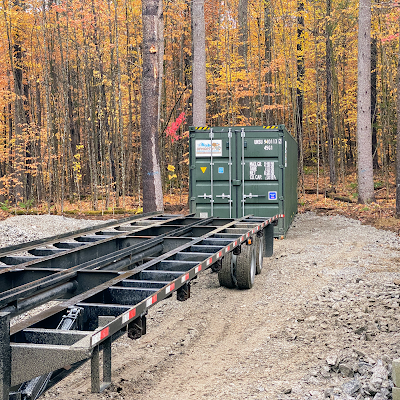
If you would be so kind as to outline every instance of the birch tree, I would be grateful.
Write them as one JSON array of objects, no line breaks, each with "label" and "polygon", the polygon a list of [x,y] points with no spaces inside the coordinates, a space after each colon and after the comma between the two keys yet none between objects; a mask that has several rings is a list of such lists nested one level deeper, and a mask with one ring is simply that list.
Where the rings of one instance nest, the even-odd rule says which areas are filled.
[{"label": "birch tree", "polygon": [[372,152],[371,110],[371,0],[360,0],[359,6],[358,45],[358,80],[357,103],[357,143],[358,165],[358,181],[359,203],[370,203],[375,200],[374,195],[373,169]]},{"label": "birch tree", "polygon": [[[397,132],[396,161],[396,218],[400,218],[400,38],[399,41],[399,51],[398,55],[397,78]],[[399,19],[399,29],[400,27],[400,17]]]},{"label": "birch tree", "polygon": [[332,32],[332,28],[330,19],[331,17],[331,0],[327,0],[327,5],[326,40],[326,106],[327,128],[328,155],[328,159],[330,175],[330,184],[334,186],[336,183],[336,170],[334,150],[334,125],[332,101],[332,65],[333,53],[331,36]]},{"label": "birch tree", "polygon": [[163,211],[163,200],[158,137],[158,112],[159,90],[159,59],[158,55],[159,31],[159,18],[163,18],[159,0],[143,0],[142,5],[143,41],[143,61],[142,84],[141,123],[141,145],[142,167],[143,201],[143,212],[159,211]]},{"label": "birch tree", "polygon": [[[248,0],[239,0],[238,9],[239,40],[238,53],[239,56],[243,62],[243,67],[246,72],[246,76],[248,73]],[[239,103],[241,107],[241,111],[247,122],[250,117],[250,99],[248,95],[248,82],[244,80],[244,84],[243,89],[245,93],[239,100]]]},{"label": "birch tree", "polygon": [[205,40],[204,2],[204,0],[193,0],[192,9],[192,29],[193,51],[193,126],[206,126],[206,63]]}]

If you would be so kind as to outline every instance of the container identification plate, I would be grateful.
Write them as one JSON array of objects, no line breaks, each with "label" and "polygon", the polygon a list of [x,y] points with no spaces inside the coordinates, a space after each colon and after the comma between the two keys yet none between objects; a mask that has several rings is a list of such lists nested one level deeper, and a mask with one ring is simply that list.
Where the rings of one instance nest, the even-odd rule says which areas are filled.
[{"label": "container identification plate", "polygon": [[[196,152],[195,150],[196,157],[211,157],[211,150],[212,152],[212,156],[215,157],[222,157],[222,140],[197,140],[196,139],[195,144]],[[212,142],[212,147],[211,145]]]},{"label": "container identification plate", "polygon": [[[277,179],[275,175],[274,166],[274,162],[264,162],[258,161],[260,162],[251,162],[249,163],[250,171],[250,180],[275,180]],[[259,173],[258,168],[260,168],[260,172]]]}]

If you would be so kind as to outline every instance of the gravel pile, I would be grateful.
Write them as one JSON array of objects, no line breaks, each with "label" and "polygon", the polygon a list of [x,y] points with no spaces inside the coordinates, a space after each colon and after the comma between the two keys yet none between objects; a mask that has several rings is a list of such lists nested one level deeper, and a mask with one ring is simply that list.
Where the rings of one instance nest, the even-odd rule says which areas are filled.
[{"label": "gravel pile", "polygon": [[[303,246],[301,250],[292,246],[284,249],[276,255],[277,265],[293,263],[289,270],[281,269],[283,275],[290,275],[290,269],[296,269],[301,265],[309,275],[315,274],[330,284],[316,291],[311,298],[300,296],[293,302],[297,305],[296,316],[290,320],[286,327],[276,335],[276,339],[291,342],[298,342],[311,348],[318,348],[320,362],[314,365],[298,384],[283,388],[283,399],[379,400],[392,398],[392,361],[400,357],[400,271],[399,266],[400,238],[395,233],[379,230],[341,216],[329,217],[319,217],[312,213],[297,216],[294,226],[302,226],[302,230],[293,229],[290,233],[292,237],[298,235],[299,240],[308,234],[308,239],[302,241]],[[325,350],[321,351],[320,344],[325,345]],[[316,243],[310,244],[314,236]]]},{"label": "gravel pile", "polygon": [[299,317],[296,324],[292,324],[291,335],[298,336],[297,340],[302,340],[309,344],[321,340],[331,352],[315,369],[310,369],[309,375],[304,378],[304,383],[327,387],[324,392],[314,390],[308,398],[325,398],[337,400],[374,400],[391,399],[391,390],[393,386],[391,365],[393,360],[400,357],[400,324],[398,315],[400,298],[400,286],[386,282],[376,282],[376,275],[369,282],[356,278],[352,280],[343,281],[335,287],[330,286],[324,289],[322,293],[308,309],[312,313],[307,317]]},{"label": "gravel pile", "polygon": [[88,220],[80,220],[72,218],[68,218],[63,216],[47,215],[24,215],[9,218],[0,222],[0,247],[5,247],[22,243],[32,241],[65,233],[104,223],[104,221]]}]

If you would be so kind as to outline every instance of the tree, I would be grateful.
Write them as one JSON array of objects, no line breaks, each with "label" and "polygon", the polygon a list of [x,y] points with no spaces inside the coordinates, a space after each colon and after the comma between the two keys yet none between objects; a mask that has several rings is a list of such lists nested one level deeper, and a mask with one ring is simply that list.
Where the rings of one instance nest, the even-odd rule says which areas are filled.
[{"label": "tree", "polygon": [[378,154],[377,131],[377,38],[373,37],[371,41],[371,112],[372,134],[372,145],[373,165],[374,169],[379,169]]},{"label": "tree", "polygon": [[[399,38],[398,62],[397,69],[397,132],[396,161],[396,217],[400,219],[400,36]],[[399,19],[399,28],[400,26],[400,17]]]},{"label": "tree", "polygon": [[300,182],[303,190],[304,190],[303,162],[303,116],[304,84],[305,67],[304,58],[304,2],[299,0],[297,8],[298,15],[297,16],[297,56],[296,97],[295,122],[296,132],[296,136],[298,144],[298,161]]},{"label": "tree", "polygon": [[[238,53],[239,57],[243,62],[243,67],[246,73],[246,77],[248,74],[248,0],[239,0],[238,9],[239,40]],[[247,93],[248,91],[248,83],[245,79],[243,83],[244,84],[243,88],[245,93],[239,100],[239,103],[241,107],[241,111],[247,122],[250,117],[250,99]]]},{"label": "tree", "polygon": [[192,9],[192,29],[193,51],[193,126],[206,126],[206,62],[205,39],[204,3],[204,0],[193,0]]},{"label": "tree", "polygon": [[357,103],[357,142],[358,164],[358,180],[359,202],[368,204],[375,201],[374,194],[373,169],[372,152],[371,109],[371,0],[361,0],[359,4],[358,49],[358,80]]},{"label": "tree", "polygon": [[143,61],[142,84],[141,123],[141,137],[142,173],[143,195],[143,212],[159,211],[163,211],[163,200],[158,137],[158,112],[159,90],[159,61],[158,57],[159,29],[159,18],[163,17],[159,0],[143,0],[142,5],[143,41]]},{"label": "tree", "polygon": [[327,125],[328,158],[329,167],[330,175],[330,181],[331,185],[336,185],[336,171],[334,151],[334,123],[332,107],[332,61],[333,57],[332,42],[331,38],[332,30],[330,19],[331,15],[331,0],[327,0],[327,6],[326,39],[326,103]]}]

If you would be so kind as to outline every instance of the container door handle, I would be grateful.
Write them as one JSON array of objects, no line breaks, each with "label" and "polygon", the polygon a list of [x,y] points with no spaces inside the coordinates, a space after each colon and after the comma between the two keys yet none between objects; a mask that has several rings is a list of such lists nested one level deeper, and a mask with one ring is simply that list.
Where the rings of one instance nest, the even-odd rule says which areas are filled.
[{"label": "container door handle", "polygon": [[251,200],[251,198],[266,197],[266,195],[257,195],[250,193],[247,196],[245,193],[244,198],[247,199],[245,198],[250,198]]},{"label": "container door handle", "polygon": [[231,144],[232,134],[232,130],[233,129],[229,128],[228,135],[229,155],[228,163],[229,169],[229,214],[229,218],[232,218],[232,170],[232,155]]},{"label": "container door handle", "polygon": [[213,130],[211,127],[209,135],[211,144],[210,163],[211,184],[211,195],[209,196],[211,205],[211,216],[213,216],[213,201],[214,203],[213,196],[213,164],[214,166],[213,157],[213,139],[214,135]]},{"label": "container door handle", "polygon": [[241,128],[241,132],[242,150],[242,159],[241,163],[242,167],[242,215],[244,218],[245,214],[245,199],[246,201],[245,192],[245,178],[244,174],[245,170],[245,157],[244,153],[245,143],[245,132],[244,128]]}]

